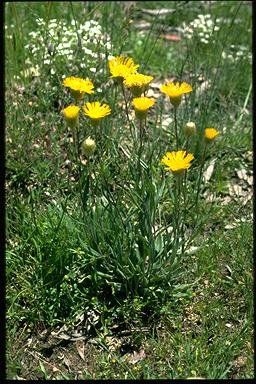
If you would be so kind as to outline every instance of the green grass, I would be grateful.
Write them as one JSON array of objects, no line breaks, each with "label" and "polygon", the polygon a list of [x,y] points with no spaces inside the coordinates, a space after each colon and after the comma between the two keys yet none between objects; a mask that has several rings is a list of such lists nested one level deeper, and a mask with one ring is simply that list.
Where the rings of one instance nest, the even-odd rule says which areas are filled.
[{"label": "green grass", "polygon": [[[176,2],[135,2],[124,7],[114,2],[67,2],[29,2],[5,4],[5,31],[6,127],[6,225],[7,245],[6,249],[7,355],[7,377],[33,379],[152,379],[165,378],[172,379],[200,376],[211,379],[253,378],[252,313],[252,204],[243,200],[252,188],[248,181],[237,178],[237,171],[245,169],[248,175],[252,175],[251,82],[251,63],[245,53],[236,61],[224,59],[223,52],[229,52],[231,45],[245,46],[246,52],[251,52],[251,6],[244,2]],[[185,81],[194,88],[178,110],[178,126],[181,143],[186,144],[182,129],[187,120],[196,122],[198,134],[191,142],[190,151],[196,156],[187,178],[187,195],[190,203],[195,199],[197,178],[202,154],[202,135],[205,127],[214,127],[220,131],[218,139],[207,148],[204,170],[216,159],[211,180],[203,184],[198,212],[191,208],[185,216],[185,235],[190,236],[197,232],[191,244],[196,249],[177,258],[171,236],[151,229],[173,221],[173,202],[167,186],[174,186],[173,175],[165,176],[159,159],[174,145],[173,122],[165,129],[162,125],[168,117],[173,117],[173,110],[161,93],[149,115],[143,151],[142,185],[138,176],[136,122],[131,134],[124,109],[122,94],[109,83],[106,56],[121,54],[133,57],[143,73],[154,76],[154,81],[162,85],[167,79]],[[96,19],[111,39],[111,48],[105,48],[102,60],[87,59],[78,48],[72,70],[68,67],[66,57],[57,59],[51,66],[43,63],[43,57],[24,47],[30,42],[29,32],[39,30],[38,18],[45,20],[43,47],[49,44],[49,19],[83,22]],[[62,109],[73,102],[61,83],[64,75],[88,76],[95,84],[95,97],[111,106],[112,112],[97,133],[82,117],[80,121],[80,140],[89,135],[96,138],[97,150],[90,164],[94,176],[89,186],[88,165],[78,165],[73,156],[72,136],[61,114]],[[203,45],[197,33],[191,41],[182,36],[181,42],[171,42],[160,35],[178,34],[183,22],[189,23],[199,15],[208,13],[215,19],[223,17],[220,29],[211,36],[209,44]],[[75,319],[82,313],[84,317],[83,329],[88,356],[83,361],[79,356],[73,341],[58,345],[53,336],[43,339],[43,330],[55,331],[64,325],[76,329]],[[161,18],[143,13],[143,9],[156,9],[173,8],[173,12]],[[144,352],[144,357],[135,364],[128,362],[133,352]],[[140,20],[149,22],[149,28],[141,33],[137,25]],[[240,186],[242,195],[231,194],[230,183]],[[26,75],[25,71],[37,66],[41,76]],[[82,171],[83,205],[79,191],[79,167]],[[69,370],[65,361],[57,358],[61,352],[72,362]],[[79,62],[86,62],[87,67],[78,69]],[[89,72],[90,65],[97,67],[96,73]],[[103,53],[99,45],[94,51]],[[207,87],[200,91],[202,82]],[[213,194],[213,203],[207,200]],[[48,356],[44,350],[52,350]]]}]

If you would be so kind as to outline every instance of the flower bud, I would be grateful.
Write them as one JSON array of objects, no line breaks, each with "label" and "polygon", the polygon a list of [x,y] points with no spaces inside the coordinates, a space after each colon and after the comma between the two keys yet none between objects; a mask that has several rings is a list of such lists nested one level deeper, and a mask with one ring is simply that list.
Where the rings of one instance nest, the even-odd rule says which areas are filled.
[{"label": "flower bud", "polygon": [[73,106],[67,106],[63,111],[64,116],[69,127],[71,127],[73,130],[78,123],[78,119],[80,108],[81,107]]},{"label": "flower bud", "polygon": [[96,148],[96,144],[94,140],[90,138],[90,135],[88,138],[84,140],[81,146],[82,153],[87,157],[90,157],[95,152]]},{"label": "flower bud", "polygon": [[216,136],[217,137],[219,133],[215,128],[205,128],[205,134],[204,136],[206,143],[210,143],[215,140]]},{"label": "flower bud", "polygon": [[189,137],[191,136],[195,136],[196,134],[196,126],[194,122],[187,122],[184,127],[184,131],[185,135]]}]

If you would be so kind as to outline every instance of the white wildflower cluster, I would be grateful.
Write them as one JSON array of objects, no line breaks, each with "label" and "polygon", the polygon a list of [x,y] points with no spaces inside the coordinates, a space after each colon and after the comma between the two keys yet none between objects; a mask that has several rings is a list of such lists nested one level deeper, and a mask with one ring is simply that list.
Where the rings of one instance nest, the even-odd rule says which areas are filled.
[{"label": "white wildflower cluster", "polygon": [[202,44],[208,44],[213,37],[214,32],[217,32],[220,28],[219,26],[221,19],[218,18],[214,20],[212,19],[210,14],[207,14],[203,15],[199,14],[196,19],[195,19],[191,22],[189,24],[183,23],[183,29],[184,37],[190,39],[191,39],[196,36],[198,36]]},{"label": "white wildflower cluster", "polygon": [[252,54],[249,50],[248,47],[239,45],[230,45],[229,47],[229,51],[223,51],[222,54],[222,58],[230,61],[231,62],[236,62],[242,59],[245,59],[250,61],[251,63],[252,59]]},{"label": "white wildflower cluster", "polygon": [[[42,60],[44,65],[49,65],[51,69],[51,74],[55,73],[54,64],[60,61],[64,62],[70,70],[74,65],[80,68],[85,68],[95,74],[98,61],[104,58],[111,48],[110,37],[103,33],[101,27],[97,21],[93,20],[86,21],[82,24],[74,20],[69,23],[64,20],[51,19],[47,24],[43,19],[37,18],[38,29],[29,33],[29,44],[25,45],[25,49],[29,50],[33,56],[33,61],[41,64]],[[84,60],[78,60],[78,57],[82,58]]]}]

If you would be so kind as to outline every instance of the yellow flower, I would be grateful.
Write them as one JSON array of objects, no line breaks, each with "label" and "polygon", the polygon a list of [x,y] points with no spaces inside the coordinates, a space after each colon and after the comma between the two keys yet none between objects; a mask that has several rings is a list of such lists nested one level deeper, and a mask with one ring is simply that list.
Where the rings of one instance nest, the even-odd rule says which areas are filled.
[{"label": "yellow flower", "polygon": [[213,141],[219,133],[215,128],[206,128],[205,131],[205,141],[208,143]]},{"label": "yellow flower", "polygon": [[109,69],[111,76],[109,77],[113,78],[117,78],[118,80],[122,80],[128,76],[130,74],[135,74],[139,66],[135,64],[132,58],[127,58],[122,56],[118,56],[109,60],[108,65],[109,63]]},{"label": "yellow flower", "polygon": [[147,114],[148,109],[154,105],[156,100],[145,97],[137,97],[139,98],[134,98],[132,101],[132,103],[135,108],[135,113],[137,118],[141,120],[145,118]]},{"label": "yellow flower", "polygon": [[189,154],[188,155],[186,151],[179,150],[181,151],[173,152],[167,152],[165,156],[161,159],[161,163],[165,165],[166,165],[166,170],[171,170],[174,174],[179,175],[183,175],[185,170],[189,168],[191,165],[190,161],[191,162],[194,158],[194,154]]},{"label": "yellow flower", "polygon": [[97,101],[98,102],[87,102],[83,107],[84,114],[90,118],[92,122],[92,123],[96,125],[100,120],[111,113],[111,108],[106,104],[102,104],[101,106],[101,103]]},{"label": "yellow flower", "polygon": [[94,93],[93,87],[94,89],[94,87],[93,83],[89,80],[82,79],[77,77],[72,76],[70,77],[65,78],[63,82],[64,86],[69,88],[72,95],[76,100],[81,100],[83,97],[85,92],[86,93],[90,94]]},{"label": "yellow flower", "polygon": [[76,106],[67,106],[63,111],[64,116],[68,125],[72,128],[73,128],[77,125],[78,121],[78,117],[80,109],[80,107]]},{"label": "yellow flower", "polygon": [[191,136],[195,136],[196,134],[196,126],[194,122],[187,122],[184,127],[184,131],[185,135],[189,137]]},{"label": "yellow flower", "polygon": [[180,83],[178,82],[174,83],[168,82],[160,87],[160,89],[163,93],[167,94],[170,98],[170,101],[176,109],[179,105],[183,94],[188,93],[192,91],[192,87],[188,84],[184,82]]},{"label": "yellow flower", "polygon": [[131,74],[126,77],[123,82],[126,87],[129,88],[132,94],[137,97],[142,96],[140,95],[148,89],[149,82],[150,83],[153,79],[153,77],[137,73],[133,74]]},{"label": "yellow flower", "polygon": [[95,152],[96,148],[96,144],[94,140],[90,138],[90,136],[82,142],[81,149],[83,154],[87,157],[89,157]]}]

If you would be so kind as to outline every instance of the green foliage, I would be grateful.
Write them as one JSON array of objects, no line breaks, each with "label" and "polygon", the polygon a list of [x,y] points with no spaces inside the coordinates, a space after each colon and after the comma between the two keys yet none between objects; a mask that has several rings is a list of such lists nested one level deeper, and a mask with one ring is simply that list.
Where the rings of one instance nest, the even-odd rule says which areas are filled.
[{"label": "green foliage", "polygon": [[[40,327],[53,327],[71,322],[77,314],[84,313],[88,334],[97,335],[106,352],[96,366],[96,377],[87,370],[83,378],[152,378],[182,378],[194,375],[217,379],[230,378],[235,370],[234,361],[249,341],[252,317],[252,279],[250,203],[243,203],[238,196],[223,204],[230,193],[230,182],[235,179],[237,169],[251,170],[253,164],[247,155],[251,149],[251,26],[251,9],[244,2],[175,2],[126,2],[125,7],[115,2],[71,2],[64,5],[57,2],[5,3],[6,89],[6,187],[7,191],[6,234],[7,317],[12,339],[23,326],[35,331]],[[154,86],[155,106],[149,111],[141,142],[141,128],[131,113],[131,95],[109,79],[107,56],[120,54],[131,57],[140,65],[139,72],[154,76],[154,82],[160,85],[167,80],[184,81],[192,85],[193,91],[183,97],[183,102],[177,110],[177,126],[171,104]],[[85,101],[100,101],[111,106],[112,113],[94,128],[81,113],[77,136],[65,124],[62,109],[75,102],[63,85],[63,78],[72,75],[91,79],[95,85],[95,95],[86,96]],[[149,359],[140,362],[137,371],[117,353],[117,365],[111,362],[105,336],[112,333],[113,323],[124,329],[148,327],[158,334],[149,341],[148,349]],[[166,174],[160,161],[166,152],[175,150],[175,128],[182,147],[194,154],[195,159],[181,183],[174,174]],[[180,30],[192,24],[200,13],[202,21],[209,14],[216,31],[202,33],[195,25],[192,37]],[[95,139],[97,147],[93,157],[87,159],[79,153],[81,141],[90,136]],[[203,137],[205,127],[214,127],[220,131],[219,137],[204,150]],[[187,142],[183,129],[187,121],[195,121],[198,134]],[[184,330],[184,315],[190,306],[194,315],[200,317],[199,326],[191,324]],[[160,10],[161,6],[174,10],[165,16],[148,14],[147,7]],[[156,325],[162,322],[168,330],[168,343],[161,342],[161,332]],[[203,174],[215,158],[214,171],[208,182],[204,181]],[[100,29],[90,36],[90,31],[80,32],[80,27],[86,23]],[[133,340],[138,349],[145,343],[145,339],[140,332]],[[50,377],[43,361],[38,368],[46,380]],[[21,369],[18,364],[10,363],[10,377]],[[168,41],[168,34],[181,35],[181,42]],[[150,23],[148,29],[139,31],[139,21]],[[225,225],[236,222],[237,228],[226,230]],[[150,348],[156,348],[157,361],[150,353]],[[232,335],[228,333],[226,324],[232,324]],[[240,377],[246,377],[247,373],[243,368]],[[163,364],[164,356],[169,354],[170,358]]]}]

